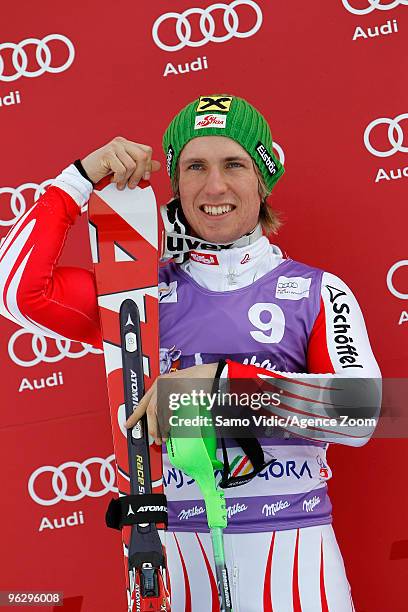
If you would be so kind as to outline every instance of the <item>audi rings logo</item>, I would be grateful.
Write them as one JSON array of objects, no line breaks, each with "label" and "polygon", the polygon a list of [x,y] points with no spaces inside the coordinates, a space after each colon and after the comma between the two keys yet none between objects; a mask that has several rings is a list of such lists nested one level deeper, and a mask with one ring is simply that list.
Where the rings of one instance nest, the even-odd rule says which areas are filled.
[{"label": "audi rings logo", "polygon": [[[393,119],[385,118],[380,118],[373,121],[366,127],[364,134],[364,143],[369,152],[378,157],[388,157],[398,152],[408,153],[408,146],[403,146],[404,138],[404,133],[400,123],[404,120],[408,120],[408,113],[403,113]],[[389,127],[387,132],[389,144],[392,145],[390,149],[383,151],[376,149],[372,144],[370,139],[373,130],[380,125],[385,125]]]},{"label": "audi rings logo", "polygon": [[[200,47],[210,42],[223,43],[234,37],[239,38],[247,38],[252,36],[261,28],[263,17],[261,9],[254,0],[234,0],[230,5],[223,3],[216,3],[206,8],[190,8],[182,13],[170,12],[163,14],[155,21],[152,31],[153,40],[159,48],[165,51],[173,52],[178,51],[186,46],[195,47]],[[175,34],[179,42],[175,44],[167,44],[159,37],[159,29],[166,22],[173,22],[175,19]],[[240,28],[241,7],[247,6],[254,11],[255,23],[248,29]],[[223,29],[226,33],[216,35],[218,11],[223,11]],[[199,16],[198,28],[200,33],[193,32],[193,27],[189,19],[195,15]]]},{"label": "audi rings logo", "polygon": [[[98,354],[102,354],[102,351],[84,343],[74,342],[67,339],[53,339],[40,335],[32,333],[24,329],[19,329],[11,336],[8,345],[8,349],[10,357],[15,364],[24,367],[31,367],[43,362],[52,363],[60,361],[66,357],[76,359],[83,357],[89,353]],[[34,358],[30,358],[18,356],[16,352],[15,345],[16,341],[22,336],[27,334],[31,336],[31,342],[30,353],[34,355]],[[48,342],[56,344],[57,354],[48,355]],[[82,346],[82,350],[76,351],[70,351],[71,344]],[[28,355],[26,350],[25,355]]]},{"label": "audi rings logo", "polygon": [[273,143],[273,148],[279,159],[279,160],[283,166],[285,162],[285,154],[283,148],[276,142]]},{"label": "audi rings logo", "polygon": [[[92,457],[81,463],[74,461],[67,461],[57,467],[47,465],[36,469],[31,475],[28,482],[28,490],[31,497],[36,503],[45,506],[54,505],[61,501],[67,501],[72,502],[80,500],[86,496],[93,497],[101,497],[110,492],[118,492],[115,482],[114,454],[104,459],[97,457]],[[100,467],[96,470],[91,468],[92,464]],[[97,474],[98,483],[94,484],[95,474]]]},{"label": "audi rings logo", "polygon": [[19,218],[25,213],[28,207],[26,200],[22,192],[28,189],[33,189],[34,191],[32,202],[33,203],[37,200],[44,191],[46,186],[50,185],[53,181],[51,178],[39,184],[33,183],[25,183],[16,188],[4,187],[0,187],[0,211],[4,209],[3,202],[4,198],[2,196],[7,196],[9,208],[14,216],[9,219],[4,219],[0,217],[0,226],[13,226]]},{"label": "audi rings logo", "polygon": [[401,260],[401,261],[394,263],[390,268],[387,274],[386,278],[387,286],[392,295],[400,299],[408,300],[408,292],[404,293],[396,289],[393,278],[395,273],[401,268],[408,266],[408,260]]},{"label": "audi rings logo", "polygon": [[350,12],[357,15],[362,15],[370,13],[377,9],[384,11],[390,10],[395,8],[400,5],[408,5],[408,0],[394,0],[391,2],[385,2],[382,0],[366,0],[369,6],[365,8],[354,8],[348,0],[342,0],[344,7]]},{"label": "audi rings logo", "polygon": [[[59,34],[50,34],[42,39],[32,38],[28,38],[19,43],[4,42],[0,44],[0,81],[14,81],[23,76],[31,78],[37,77],[45,73],[58,73],[67,70],[73,62],[75,55],[75,50],[72,42],[66,36]],[[54,65],[53,58],[53,54],[48,44],[57,41],[63,44],[68,51],[68,56],[63,63]],[[35,45],[35,61],[38,67],[33,69],[29,69],[29,59],[26,48],[31,45]],[[12,70],[12,74],[4,74],[6,71],[6,60],[7,50],[11,50],[10,67]],[[9,63],[7,60],[7,68]]]}]

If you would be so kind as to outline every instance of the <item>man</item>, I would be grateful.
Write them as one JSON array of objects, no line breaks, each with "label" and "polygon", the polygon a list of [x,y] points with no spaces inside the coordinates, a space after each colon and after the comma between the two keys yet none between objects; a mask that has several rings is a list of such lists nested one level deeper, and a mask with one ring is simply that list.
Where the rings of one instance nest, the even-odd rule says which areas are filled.
[{"label": "man", "polygon": [[[166,208],[165,226],[182,237],[176,258],[161,269],[160,339],[162,364],[178,364],[179,370],[164,377],[212,380],[216,374],[223,380],[252,376],[276,377],[282,371],[288,384],[293,385],[292,402],[274,408],[273,413],[284,417],[299,411],[297,380],[320,374],[333,381],[343,377],[374,379],[380,376],[358,304],[348,286],[338,277],[287,258],[262,234],[277,228],[278,221],[265,200],[284,170],[274,154],[270,129],[262,115],[244,99],[226,95],[195,99],[174,117],[164,136],[164,147],[175,200]],[[325,457],[328,441],[358,446],[367,442],[373,429],[349,428],[346,433],[332,426],[300,428],[291,425],[262,442],[263,454],[273,462],[263,466],[244,486],[226,489],[229,519],[225,545],[235,611],[321,611],[346,612],[354,609],[341,555],[331,525],[331,509],[326,482],[332,475]],[[160,167],[148,146],[118,138],[63,171],[35,206],[13,227],[0,252],[1,314],[38,333],[62,336],[102,346],[93,278],[88,271],[56,266],[66,235],[98,180],[111,173],[119,189],[135,187],[142,177],[146,180]],[[202,498],[195,485],[171,467],[164,456],[164,477],[169,503],[170,526],[166,541],[173,609],[199,612],[217,609],[217,592],[210,564],[211,546],[206,528]],[[150,431],[159,445],[162,440],[157,421],[157,384],[152,386],[126,425],[131,428],[147,410]],[[248,461],[238,444],[231,443],[227,450],[233,478],[248,474]],[[326,415],[326,404],[317,394],[307,405],[312,414]],[[198,244],[190,253],[184,246],[186,233],[195,237]]]}]

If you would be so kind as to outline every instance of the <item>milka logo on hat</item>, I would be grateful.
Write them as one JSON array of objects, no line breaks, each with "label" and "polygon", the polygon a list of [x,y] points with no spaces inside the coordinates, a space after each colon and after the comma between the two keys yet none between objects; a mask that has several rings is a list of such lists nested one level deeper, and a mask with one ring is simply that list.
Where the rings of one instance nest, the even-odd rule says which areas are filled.
[{"label": "milka logo on hat", "polygon": [[213,128],[217,128],[226,129],[226,124],[227,116],[218,114],[209,114],[205,115],[200,115],[196,116],[194,129]]},{"label": "milka logo on hat", "polygon": [[256,145],[256,150],[264,163],[270,175],[274,175],[277,171],[277,166],[271,154],[267,150],[264,144],[260,141]]},{"label": "milka logo on hat", "polygon": [[167,172],[170,177],[171,175],[171,171],[172,163],[174,155],[174,150],[170,144],[167,151],[166,161],[167,163]]},{"label": "milka logo on hat", "polygon": [[215,112],[213,111],[222,112],[228,112],[233,98],[224,96],[201,96],[196,111],[197,112]]}]

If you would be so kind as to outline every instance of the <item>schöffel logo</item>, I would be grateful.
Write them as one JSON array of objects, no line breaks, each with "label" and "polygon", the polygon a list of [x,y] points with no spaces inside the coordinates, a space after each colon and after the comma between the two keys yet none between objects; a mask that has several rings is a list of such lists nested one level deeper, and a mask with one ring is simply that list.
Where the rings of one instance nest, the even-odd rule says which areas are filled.
[{"label": "sch\u00f6ffel logo", "polygon": [[408,0],[396,0],[389,2],[385,2],[382,0],[366,0],[367,7],[363,8],[355,8],[352,4],[359,4],[359,0],[342,0],[344,7],[351,13],[358,15],[363,15],[368,14],[372,12],[377,9],[383,11],[387,11],[395,8],[400,5],[408,5]]},{"label": "sch\u00f6ffel logo", "polygon": [[260,141],[256,145],[256,150],[264,163],[270,175],[274,175],[277,171],[277,167],[275,162],[271,154],[267,150],[264,144]]},{"label": "sch\u00f6ffel logo", "polygon": [[309,297],[311,278],[279,276],[275,293],[275,297],[279,299],[298,300]]},{"label": "sch\u00f6ffel logo", "polygon": [[194,129],[213,128],[225,129],[226,127],[227,116],[218,114],[209,114],[207,115],[202,115],[196,116]]},{"label": "sch\u00f6ffel logo", "polygon": [[363,368],[363,365],[356,363],[359,358],[357,349],[355,347],[353,338],[348,335],[352,325],[347,323],[347,317],[350,313],[350,307],[343,299],[346,295],[345,291],[332,286],[326,285],[330,297],[330,301],[335,315],[333,319],[335,350],[339,356],[339,360],[343,368]]}]

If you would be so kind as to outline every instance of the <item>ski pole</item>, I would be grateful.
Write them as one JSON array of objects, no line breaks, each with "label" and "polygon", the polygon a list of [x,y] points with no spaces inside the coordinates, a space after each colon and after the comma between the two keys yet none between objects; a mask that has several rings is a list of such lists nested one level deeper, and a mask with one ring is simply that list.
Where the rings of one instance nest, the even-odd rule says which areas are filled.
[{"label": "ski pole", "polygon": [[223,529],[218,527],[214,527],[210,529],[213,552],[218,586],[220,597],[220,612],[228,612],[232,611],[232,606],[230,590],[228,573],[225,561]]},{"label": "ski pole", "polygon": [[[223,464],[216,457],[216,448],[217,444],[215,430],[212,425],[204,428],[199,426],[192,431],[186,432],[185,427],[173,427],[166,442],[169,459],[173,465],[195,480],[203,495],[206,507],[207,521],[210,530],[220,602],[220,612],[232,612],[232,601],[229,583],[228,572],[225,561],[223,531],[227,525],[227,515],[224,491],[218,489],[215,480],[214,470],[223,468]],[[178,409],[177,414],[180,420],[187,416],[191,418],[200,414],[204,407],[192,403],[188,406],[184,405]]]}]

